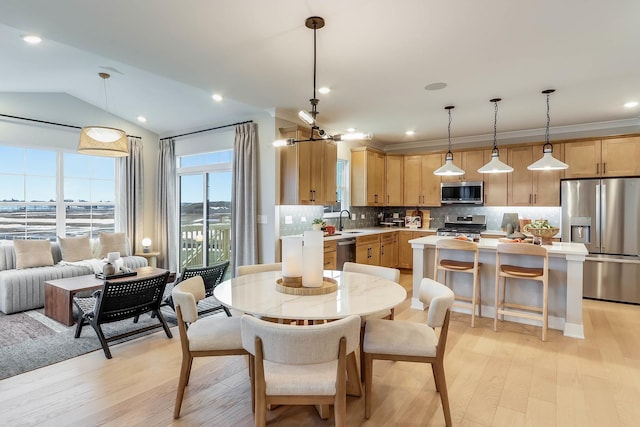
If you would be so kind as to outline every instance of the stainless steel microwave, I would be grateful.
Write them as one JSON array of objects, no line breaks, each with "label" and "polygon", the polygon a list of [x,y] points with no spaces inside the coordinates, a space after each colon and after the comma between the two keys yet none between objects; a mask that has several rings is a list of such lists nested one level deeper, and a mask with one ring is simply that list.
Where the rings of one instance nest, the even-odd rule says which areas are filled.
[{"label": "stainless steel microwave", "polygon": [[441,183],[441,204],[483,204],[483,184],[482,180],[477,182],[451,182]]}]

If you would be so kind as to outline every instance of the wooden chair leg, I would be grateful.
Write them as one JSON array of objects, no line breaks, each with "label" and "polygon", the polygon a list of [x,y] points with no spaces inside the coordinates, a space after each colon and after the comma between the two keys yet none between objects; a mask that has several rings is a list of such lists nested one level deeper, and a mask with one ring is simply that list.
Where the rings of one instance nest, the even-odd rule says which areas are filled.
[{"label": "wooden chair leg", "polygon": [[497,332],[498,316],[499,309],[500,305],[499,303],[500,291],[499,293],[500,285],[500,280],[499,276],[496,276],[495,284],[494,301],[494,331]]},{"label": "wooden chair leg", "polygon": [[77,321],[76,329],[75,333],[74,338],[79,338],[81,334],[82,329],[85,322],[85,320],[83,316],[81,315],[79,315]]},{"label": "wooden chair leg", "polygon": [[436,361],[433,366],[435,371],[441,399],[444,414],[445,422],[445,426],[450,427],[452,424],[451,415],[450,411],[448,395],[445,378],[444,367],[442,361]]},{"label": "wooden chair leg", "polygon": [[364,353],[364,357],[365,385],[365,418],[369,420],[371,413],[372,387],[372,373],[373,359],[372,354]]},{"label": "wooden chair leg", "polygon": [[361,382],[364,382],[365,378],[364,359],[364,354],[363,347],[364,339],[365,327],[366,323],[361,326],[360,335],[360,343],[359,347],[360,351],[360,378]]},{"label": "wooden chair leg", "polygon": [[92,322],[91,324],[95,331],[97,335],[103,349],[105,355],[107,359],[111,359],[112,357],[109,347],[103,332],[102,331],[100,325],[98,325]]},{"label": "wooden chair leg", "polygon": [[185,356],[184,354],[183,356],[180,375],[173,415],[174,419],[180,418],[179,417],[185,389],[188,383],[190,372],[190,368],[193,358],[191,355]]},{"label": "wooden chair leg", "polygon": [[478,316],[482,318],[482,293],[481,280],[479,272],[478,271],[476,278],[477,282],[478,296],[477,305],[478,303]]},{"label": "wooden chair leg", "polygon": [[543,283],[543,310],[542,315],[543,317],[542,322],[542,341],[547,341],[548,318],[548,283]]},{"label": "wooden chair leg", "polygon": [[474,273],[473,278],[472,292],[471,303],[471,327],[474,328],[475,326],[476,309],[477,301],[477,285],[476,276]]},{"label": "wooden chair leg", "polygon": [[432,371],[434,379],[435,386],[437,391],[439,392],[440,390],[439,380],[438,379],[436,370],[434,364],[431,364]]}]

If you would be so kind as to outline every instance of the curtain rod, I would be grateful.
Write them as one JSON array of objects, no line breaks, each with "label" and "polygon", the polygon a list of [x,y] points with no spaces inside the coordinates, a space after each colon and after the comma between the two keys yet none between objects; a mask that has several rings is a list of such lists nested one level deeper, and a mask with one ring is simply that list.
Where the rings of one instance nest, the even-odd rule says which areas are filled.
[{"label": "curtain rod", "polygon": [[240,125],[248,123],[253,123],[253,120],[249,120],[247,121],[239,122],[210,128],[196,131],[182,134],[173,136],[160,138],[160,140],[163,140],[177,138],[181,137],[188,136],[200,133],[216,130],[224,128],[229,127]]},{"label": "curtain rod", "polygon": [[[58,126],[72,128],[81,130],[83,128],[82,127],[71,125],[53,122],[46,121],[35,119],[21,117],[3,114],[0,113],[0,117],[5,117],[13,119],[17,119],[21,120],[28,121],[45,124]],[[126,136],[132,138],[142,139],[140,136],[128,135]]]}]

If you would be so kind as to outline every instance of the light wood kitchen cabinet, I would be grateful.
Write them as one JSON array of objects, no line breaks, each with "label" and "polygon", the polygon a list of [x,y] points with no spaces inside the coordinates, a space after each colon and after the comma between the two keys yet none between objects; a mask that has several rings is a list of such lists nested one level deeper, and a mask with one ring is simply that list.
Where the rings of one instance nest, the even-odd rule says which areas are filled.
[{"label": "light wood kitchen cabinet", "polygon": [[565,161],[570,167],[564,173],[565,178],[615,177],[640,175],[640,137],[624,137],[622,138],[615,138],[570,142],[564,144]]},{"label": "light wood kitchen cabinet", "polygon": [[[280,161],[280,204],[287,205],[332,205],[337,203],[336,186],[337,147],[334,141],[319,140],[299,143],[292,146],[279,147]],[[308,129],[294,127],[280,129],[282,138],[307,139],[310,134]]]},{"label": "light wood kitchen cabinet", "polygon": [[454,152],[454,163],[466,172],[462,175],[454,176],[442,176],[442,182],[456,182],[463,181],[461,182],[476,181],[483,181],[483,174],[479,173],[477,170],[482,167],[485,163],[483,150],[473,150],[469,151]]},{"label": "light wood kitchen cabinet", "polygon": [[356,261],[357,263],[373,265],[380,265],[380,234],[372,234],[374,235],[358,236],[356,239]]},{"label": "light wood kitchen cabinet", "polygon": [[398,260],[397,267],[411,269],[413,268],[413,250],[409,241],[410,240],[431,235],[435,235],[435,231],[413,231],[403,230],[398,232]]},{"label": "light wood kitchen cabinet", "polygon": [[384,202],[385,206],[403,206],[403,160],[404,156],[400,155],[385,155],[385,197]]},{"label": "light wood kitchen cabinet", "polygon": [[324,270],[335,270],[337,263],[337,253],[336,249],[337,242],[334,240],[330,240],[328,241],[324,241]]},{"label": "light wood kitchen cabinet", "polygon": [[[527,169],[530,164],[542,157],[542,145],[532,146],[510,147],[508,151],[508,164],[515,170],[508,174],[508,186],[507,197],[509,206],[560,206],[560,179],[562,175],[562,170],[538,171],[531,171]],[[561,144],[556,144],[554,148],[554,157],[561,159],[562,155]]]},{"label": "light wood kitchen cabinet", "polygon": [[380,236],[380,265],[384,267],[388,267],[395,268],[398,262],[398,239],[397,232],[392,232],[388,233],[382,233]]},{"label": "light wood kitchen cabinet", "polygon": [[440,177],[432,173],[441,166],[443,157],[441,154],[427,154],[425,155],[418,155],[404,156],[403,165],[404,165],[403,190],[403,206],[440,206]]},{"label": "light wood kitchen cabinet", "polygon": [[385,202],[385,154],[365,147],[351,149],[351,206],[384,206]]},{"label": "light wood kitchen cabinet", "polygon": [[[509,173],[488,173],[484,174],[484,206],[506,206],[508,202],[507,198],[508,178]],[[505,148],[499,151],[499,159],[506,164],[508,162],[507,149]],[[492,158],[492,149],[484,150],[484,164],[488,163]]]}]

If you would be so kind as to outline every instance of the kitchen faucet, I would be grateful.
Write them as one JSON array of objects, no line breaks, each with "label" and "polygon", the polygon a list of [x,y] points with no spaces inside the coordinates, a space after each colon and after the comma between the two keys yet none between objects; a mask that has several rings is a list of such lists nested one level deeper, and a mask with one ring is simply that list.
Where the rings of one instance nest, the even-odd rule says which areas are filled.
[{"label": "kitchen faucet", "polygon": [[348,209],[347,211],[346,209],[344,210],[342,210],[339,215],[339,224],[338,228],[340,232],[341,231],[343,230],[342,219],[343,219],[342,214],[343,212],[347,212],[348,215],[351,216],[351,214]]}]

